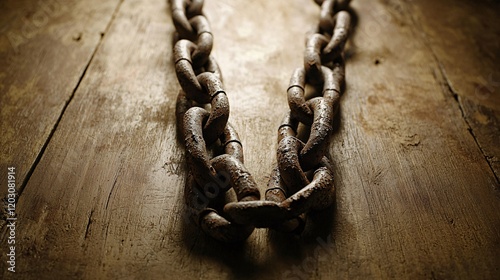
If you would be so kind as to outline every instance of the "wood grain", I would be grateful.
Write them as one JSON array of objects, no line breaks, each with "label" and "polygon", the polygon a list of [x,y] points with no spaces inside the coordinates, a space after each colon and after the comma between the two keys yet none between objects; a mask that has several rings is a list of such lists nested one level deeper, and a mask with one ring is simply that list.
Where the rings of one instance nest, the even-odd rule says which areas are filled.
[{"label": "wood grain", "polygon": [[[354,37],[348,46],[347,89],[342,99],[338,128],[333,138],[331,151],[336,173],[337,203],[332,209],[312,216],[307,230],[301,238],[260,230],[255,231],[246,244],[225,245],[208,238],[183,217],[182,192],[186,174],[183,147],[176,137],[174,106],[179,88],[171,59],[173,29],[166,0],[123,1],[19,200],[18,249],[17,279],[334,279],[396,278],[401,279],[493,279],[500,274],[500,205],[499,184],[463,117],[459,105],[448,89],[449,80],[436,54],[442,46],[437,43],[431,47],[422,35],[421,18],[408,13],[421,6],[384,1],[357,0],[352,4],[359,18]],[[244,146],[246,165],[263,191],[275,158],[277,126],[286,109],[286,86],[293,69],[301,65],[305,34],[317,21],[319,10],[312,1],[278,1],[206,0],[205,11],[211,23],[215,40],[214,52],[222,69],[231,107],[231,121],[239,132]],[[3,260],[0,266],[4,279],[11,279]],[[4,226],[0,243],[4,245],[7,234]]]},{"label": "wood grain", "polygon": [[[500,63],[500,19],[497,14],[500,9],[500,1],[482,1],[478,2],[462,1],[458,3],[454,1],[417,1],[413,1],[408,10],[409,14],[408,18],[414,18],[416,27],[420,30],[429,49],[439,64],[445,83],[451,95],[455,98],[470,131],[487,161],[495,174],[497,182],[500,182],[500,109],[500,71],[498,67]],[[445,13],[446,17],[440,16]]]},{"label": "wood grain", "polygon": [[[16,167],[17,192],[22,192],[27,177],[39,158],[67,103],[71,100],[73,92],[85,71],[118,3],[118,0],[98,1],[91,3],[72,0],[68,1],[19,1],[3,1],[0,5],[0,60],[2,64],[0,68],[0,114],[1,118],[0,127],[2,134],[0,141],[0,181],[7,182],[5,169],[9,166]],[[5,197],[8,189],[0,188],[0,197]]]}]

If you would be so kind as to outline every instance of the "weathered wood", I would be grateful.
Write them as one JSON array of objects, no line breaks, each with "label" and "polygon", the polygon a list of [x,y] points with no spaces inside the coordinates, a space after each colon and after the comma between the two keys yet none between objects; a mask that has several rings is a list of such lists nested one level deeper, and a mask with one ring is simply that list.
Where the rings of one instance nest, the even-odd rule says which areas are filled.
[{"label": "weathered wood", "polygon": [[336,137],[338,145],[334,145],[333,154],[337,159],[339,189],[335,236],[335,256],[318,264],[320,275],[348,276],[355,278],[439,278],[492,279],[498,274],[500,226],[498,184],[468,131],[454,100],[445,84],[440,68],[428,46],[420,38],[420,26],[414,23],[404,7],[392,1],[355,1],[354,5],[360,16],[359,28],[353,45],[355,52],[347,68],[348,84],[350,88],[343,99],[342,127]]},{"label": "weathered wood", "polygon": [[[68,1],[51,0],[47,1],[16,1],[3,1],[0,5],[0,105],[0,130],[2,134],[0,138],[0,181],[6,183],[6,168],[12,166],[16,167],[17,192],[22,192],[23,182],[39,156],[56,125],[61,114],[72,95],[107,27],[118,0],[84,2],[72,0]],[[0,196],[5,197],[8,188],[1,187]]]},{"label": "weathered wood", "polygon": [[475,138],[479,147],[495,173],[497,181],[500,183],[500,70],[498,66],[500,62],[500,35],[499,31],[500,21],[498,14],[500,10],[500,1],[459,1],[427,1],[413,1],[409,7],[408,18],[414,18],[416,27],[420,29],[426,44],[438,62],[444,79],[444,84],[449,88],[449,92],[454,96],[472,134]]},{"label": "weathered wood", "polygon": [[[258,229],[244,245],[225,245],[208,238],[183,217],[182,189],[185,181],[184,151],[175,134],[174,103],[179,89],[171,61],[171,39],[173,28],[165,0],[146,0],[123,3],[19,200],[18,249],[17,277],[51,279],[139,278],[152,279],[227,279],[254,278],[263,279],[408,278],[495,278],[500,266],[500,205],[499,186],[468,128],[453,97],[449,92],[440,66],[421,33],[421,27],[407,12],[409,8],[387,1],[357,0],[352,4],[359,15],[357,30],[348,48],[347,89],[341,102],[340,121],[331,149],[336,172],[337,202],[333,209],[311,217],[313,227],[300,240]],[[215,41],[214,53],[222,69],[231,106],[231,121],[239,131],[245,150],[245,164],[263,190],[275,156],[277,126],[286,109],[286,86],[293,69],[302,64],[304,33],[317,22],[319,10],[312,1],[246,1],[222,0],[206,2],[205,12],[211,22]],[[4,278],[10,277],[2,260],[1,268]],[[5,244],[6,232],[4,228],[1,244]]]}]

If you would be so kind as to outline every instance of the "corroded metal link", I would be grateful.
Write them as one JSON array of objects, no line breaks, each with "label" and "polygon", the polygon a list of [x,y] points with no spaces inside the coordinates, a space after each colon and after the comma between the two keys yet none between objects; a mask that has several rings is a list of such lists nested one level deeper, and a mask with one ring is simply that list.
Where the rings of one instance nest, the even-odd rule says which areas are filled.
[{"label": "corroded metal link", "polygon": [[[186,150],[188,154],[188,165],[199,186],[204,186],[213,185],[215,180],[219,185],[218,189],[226,191],[228,186],[221,186],[217,179],[220,181],[220,174],[229,172],[227,170],[223,169],[218,170],[214,165],[213,161],[208,154],[206,142],[204,138],[202,126],[204,122],[207,122],[211,114],[203,108],[197,107],[192,107],[184,114],[184,122],[183,124]],[[204,190],[208,198],[212,195]],[[234,136],[234,133],[230,135]]]},{"label": "corroded metal link", "polygon": [[[240,161],[234,156],[227,154],[223,154],[212,159],[211,162],[212,166],[217,170],[217,174],[227,174],[230,187],[232,187],[236,194],[238,202],[248,202],[260,200],[260,193],[255,182],[250,174],[246,169],[241,161]],[[235,242],[244,240],[250,235],[254,228],[252,225],[244,225],[231,222],[219,214],[215,211],[210,211],[201,217],[200,224],[202,229],[211,236],[219,240],[229,242]]]},{"label": "corroded metal link", "polygon": [[[290,223],[286,223],[286,220],[281,220],[285,215],[286,210],[279,207],[279,203],[286,199],[287,195],[287,187],[281,178],[279,168],[276,166],[273,170],[269,181],[267,190],[265,196],[267,201],[258,201],[231,203],[227,204],[224,208],[224,212],[234,220],[239,223],[246,224],[251,224],[257,227],[275,227],[283,229],[286,231],[292,231],[304,223],[299,223],[299,220]],[[284,118],[281,125],[278,130],[278,138],[280,141],[282,137],[295,136],[298,123],[291,116],[289,112]],[[279,226],[284,221],[289,228]],[[273,217],[269,217],[270,214],[275,216]]]},{"label": "corroded metal link", "polygon": [[305,99],[305,91],[306,79],[305,68],[301,67],[295,70],[292,75],[287,92],[288,103],[293,116],[303,123],[308,125],[312,125],[313,114],[311,110],[307,105]]},{"label": "corroded metal link", "polygon": [[190,2],[186,0],[171,0],[171,9],[172,17],[175,28],[177,32],[181,38],[188,39],[193,41],[195,38],[193,29],[186,14],[186,10]]},{"label": "corroded metal link", "polygon": [[214,56],[212,55],[210,55],[206,63],[203,68],[204,71],[206,72],[210,72],[216,75],[216,76],[223,84],[223,78],[222,73],[216,60]]},{"label": "corroded metal link", "polygon": [[281,176],[278,165],[272,170],[265,194],[265,199],[268,201],[279,203],[286,199],[287,195],[287,187],[286,185],[281,178]]},{"label": "corroded metal link", "polygon": [[202,87],[197,78],[194,70],[192,65],[191,54],[195,51],[196,45],[190,41],[186,40],[179,40],[174,47],[173,55],[174,59],[177,78],[181,87],[185,92],[187,97],[201,104],[205,104],[209,102],[211,98],[208,94],[203,91]]},{"label": "corroded metal link", "polygon": [[197,34],[196,45],[197,47],[194,51],[192,55],[192,63],[194,68],[198,68],[206,63],[210,55],[213,45],[213,36],[211,32],[210,26],[205,16],[199,15],[194,17],[189,20],[194,32]]},{"label": "corroded metal link", "polygon": [[[229,115],[229,110],[228,105],[225,105],[227,102],[227,96],[221,94],[220,96],[215,96],[212,100],[212,107],[217,109],[218,112],[215,112],[210,115],[208,120],[204,127],[204,134],[212,134],[216,135],[219,133],[221,124],[228,122],[223,120]],[[193,101],[187,98],[186,93],[181,89],[177,97],[176,108],[176,112],[177,126],[181,135],[184,135],[184,126],[183,122],[185,113],[193,106]],[[223,139],[230,139],[228,140],[220,140],[223,142],[232,142],[234,141],[240,143],[239,140],[235,140],[232,138],[226,138],[229,137],[238,137],[236,131],[228,123],[223,132],[224,135],[228,135]],[[235,155],[238,159],[243,162],[243,160],[239,158],[240,154],[242,155],[242,151],[234,151]],[[218,80],[218,75],[214,74],[213,73]],[[222,103],[224,106],[221,106]],[[233,148],[233,150],[237,148]]]},{"label": "corroded metal link", "polygon": [[292,113],[289,111],[285,116],[282,121],[281,124],[278,129],[278,136],[277,141],[278,143],[284,138],[288,136],[296,136],[298,125],[298,121],[293,116],[292,118]]},{"label": "corroded metal link", "polygon": [[210,157],[207,151],[206,144],[203,134],[203,123],[206,122],[210,115],[210,113],[204,109],[199,107],[192,107],[184,114],[183,124],[186,150],[189,156],[189,165],[195,179],[200,186],[204,186],[213,180],[217,176],[215,168],[210,163]]},{"label": "corroded metal link", "polygon": [[257,227],[277,227],[289,231],[294,230],[296,233],[301,226],[303,229],[304,214],[312,210],[321,210],[329,206],[333,203],[335,195],[335,189],[333,185],[333,175],[330,162],[325,156],[315,171],[311,182],[302,188],[302,189],[281,202],[275,201],[280,199],[284,196],[278,192],[281,187],[279,171],[274,170],[269,184],[277,184],[277,188],[271,187],[269,190],[278,194],[272,201],[252,201],[227,203],[223,211],[233,220],[243,224],[251,224]]},{"label": "corroded metal link", "polygon": [[345,57],[341,56],[337,60],[333,62],[333,72],[334,80],[336,85],[336,89],[334,89],[340,92],[338,93],[343,93],[345,86],[345,63],[344,58]]},{"label": "corroded metal link", "polygon": [[344,66],[342,62],[333,64],[333,71],[327,68],[323,70],[325,82],[323,88],[322,96],[331,103],[332,109],[332,117],[335,117],[338,111],[340,100],[340,94],[342,90],[344,82]]},{"label": "corroded metal link", "polygon": [[230,155],[234,157],[240,161],[242,163],[244,163],[243,149],[242,144],[239,139],[239,137],[236,131],[229,122],[227,124],[222,135],[220,136],[220,140],[225,151],[225,153]]},{"label": "corroded metal link", "polygon": [[204,215],[204,212],[216,211],[216,210],[209,208],[210,200],[201,192],[199,187],[194,179],[194,177],[189,171],[187,176],[184,191],[184,200],[187,206],[187,210],[189,215],[197,225],[200,221],[200,217]]},{"label": "corroded metal link", "polygon": [[[258,227],[271,227],[279,231],[300,233],[304,229],[306,216],[303,212],[295,216],[290,215],[290,211],[296,213],[297,211],[285,208],[279,204],[286,200],[288,192],[295,193],[301,190],[303,186],[310,186],[310,183],[300,166],[298,153],[304,145],[301,141],[295,138],[297,126],[297,122],[292,118],[289,113],[283,119],[282,124],[278,130],[278,138],[280,142],[278,150],[278,167],[274,168],[271,175],[266,192],[266,201],[230,203],[225,206],[224,211],[233,219],[239,223],[252,224]],[[323,160],[320,165],[325,161]]]},{"label": "corroded metal link", "polygon": [[[324,209],[333,203],[335,195],[331,163],[326,156],[333,127],[333,119],[336,113],[345,81],[345,72],[343,52],[349,33],[351,18],[347,11],[350,0],[313,0],[321,6],[320,19],[316,33],[307,37],[304,55],[304,66],[295,70],[291,78],[287,93],[290,110],[283,120],[278,130],[277,164],[271,174],[265,195],[265,201],[260,201],[260,193],[254,180],[244,165],[243,148],[235,129],[228,123],[229,113],[229,103],[223,86],[222,75],[216,60],[211,54],[213,43],[209,22],[202,13],[204,0],[171,0],[172,19],[180,39],[175,45],[173,55],[177,77],[182,88],[177,99],[176,110],[177,124],[184,137],[189,169],[184,195],[185,202],[191,216],[205,233],[220,241],[237,242],[246,239],[256,227],[269,227],[280,231],[300,233],[304,229],[307,212]],[[312,127],[305,144],[296,137],[299,122]],[[227,203],[219,214],[224,192],[232,188],[238,201]],[[217,143],[223,147],[224,153],[212,158],[207,147]],[[307,84],[314,86],[315,91],[306,95],[305,89]]]},{"label": "corroded metal link", "polygon": [[246,169],[245,167],[239,160],[232,156],[227,154],[223,154],[212,159],[211,162],[212,166],[220,173],[224,173],[228,174],[230,186],[232,187],[236,194],[238,201],[254,201],[260,199],[260,194],[256,184],[251,175]]},{"label": "corroded metal link", "polygon": [[211,30],[210,25],[207,19],[204,15],[197,15],[188,20],[193,28],[193,31],[198,35],[204,33],[211,33]]},{"label": "corroded metal link", "polygon": [[286,220],[287,210],[282,208],[279,203],[271,201],[266,201],[259,200],[255,201],[232,202],[225,205],[223,211],[231,220],[239,224],[243,224],[252,225],[258,228],[272,227],[273,226],[281,223]]},{"label": "corroded metal link", "polygon": [[182,135],[184,138],[184,126],[183,121],[185,113],[193,106],[193,102],[187,98],[184,91],[180,90],[178,95],[177,98],[175,115],[176,113],[176,121],[178,132],[177,130],[178,135]]},{"label": "corroded metal link", "polygon": [[204,0],[191,0],[193,1],[185,0],[171,0],[171,10],[173,22],[175,27],[178,34],[181,39],[186,39],[194,41],[196,37],[196,31],[190,22],[190,19],[196,16],[204,14],[202,12]]},{"label": "corroded metal link", "polygon": [[215,211],[210,211],[201,217],[200,226],[205,233],[214,238],[220,241],[231,243],[240,242],[246,240],[250,236],[253,231],[255,227],[250,225],[237,224],[229,221],[225,218],[220,215]]},{"label": "corroded metal link", "polygon": [[200,226],[203,231],[210,236],[220,241],[227,242],[239,242],[245,240],[253,232],[254,227],[250,225],[243,225],[232,223],[220,215],[215,209],[208,207],[209,203],[209,199],[199,191],[199,187],[191,174],[189,174],[187,179],[186,186],[184,190],[184,198],[190,216],[198,226]]},{"label": "corroded metal link", "polygon": [[211,98],[211,107],[210,116],[203,128],[203,135],[207,145],[213,144],[223,133],[229,117],[229,102],[225,92],[223,89],[222,82],[217,78],[215,74],[207,72],[205,72],[197,76],[197,78],[203,89]]},{"label": "corroded metal link", "polygon": [[322,65],[321,56],[322,50],[328,43],[328,39],[324,36],[320,34],[316,33],[309,36],[309,37],[306,43],[306,48],[304,54],[304,66],[308,83],[313,85],[317,85],[323,83],[323,75],[321,69]]},{"label": "corroded metal link", "polygon": [[350,14],[346,11],[339,11],[335,16],[335,27],[333,30],[333,34],[328,44],[324,48],[322,53],[322,57],[326,62],[331,61],[337,58],[342,54],[343,50],[348,38],[349,30],[351,19]]},{"label": "corroded metal link", "polygon": [[174,64],[177,64],[179,61],[184,60],[192,64],[192,54],[195,50],[197,45],[190,41],[185,39],[180,39],[182,40],[177,41],[175,45],[174,44],[173,55]]},{"label": "corroded metal link", "polygon": [[[222,84],[213,73],[206,72],[198,75],[197,81],[199,80],[200,87],[202,87],[204,92],[211,98],[210,101],[212,107],[208,119],[203,127],[203,135],[207,144],[210,145],[216,141],[223,132],[229,117],[229,103],[226,95],[222,88]],[[186,126],[186,121],[184,121],[184,126]],[[191,98],[197,101],[196,98]],[[186,96],[191,99],[189,95]]]},{"label": "corroded metal link", "polygon": [[210,116],[203,128],[203,135],[207,144],[210,145],[214,143],[219,137],[223,132],[228,120],[229,116],[229,104],[228,99],[225,93],[221,92],[220,94],[216,94],[213,98],[211,104],[212,109],[210,112]]},{"label": "corroded metal link", "polygon": [[320,16],[319,27],[321,32],[324,33],[331,34],[332,31],[334,26],[333,16],[334,12],[335,0],[324,0],[321,4]]},{"label": "corroded metal link", "polygon": [[[314,173],[313,180],[307,185],[299,191],[288,198],[279,205],[288,210],[287,217],[294,217],[312,210],[321,210],[328,207],[333,203],[335,195],[335,189],[333,183],[333,172],[326,166],[320,166]],[[329,165],[329,161],[325,156],[321,162],[325,162]]]},{"label": "corroded metal link", "polygon": [[333,129],[333,119],[334,115],[333,106],[333,100],[320,97],[306,101],[313,110],[314,118],[309,137],[304,147],[300,152],[300,162],[303,170],[307,171],[313,168],[321,161],[322,157],[326,154],[329,144],[330,137]]},{"label": "corroded metal link", "polygon": [[[199,137],[202,123],[208,119],[209,113],[201,107],[191,107],[185,114],[184,120],[186,148],[188,152],[188,164],[191,168],[185,190],[185,200],[191,215],[204,232],[215,239],[226,242],[238,242],[247,238],[252,232],[254,227],[250,225],[242,225],[231,222],[222,216],[214,209],[208,207],[211,200],[232,187],[235,189],[239,201],[251,201],[260,199],[260,194],[252,178],[239,159],[243,159],[241,147],[236,131],[229,125],[225,128],[220,140],[225,140],[225,150],[227,154],[222,155],[208,161],[208,155],[203,137]],[[220,174],[226,174],[229,184],[220,184]],[[187,99],[180,96],[181,102],[178,114],[182,112]],[[209,176],[204,176],[208,170],[213,170]],[[237,149],[229,144],[240,145]],[[206,177],[200,179],[198,176]]]},{"label": "corroded metal link", "polygon": [[201,104],[205,104],[211,102],[215,94],[222,92],[222,82],[219,78],[221,75],[217,62],[213,57],[209,57],[204,67],[206,71],[196,77],[195,71],[192,64],[191,55],[196,49],[196,45],[188,40],[180,40],[175,44],[173,53],[174,57],[176,73],[179,83],[189,99],[191,99]]},{"label": "corroded metal link", "polygon": [[209,72],[203,72],[197,76],[197,80],[198,80],[202,88],[210,98],[211,99],[212,99],[217,95],[221,93],[225,93],[222,82],[218,78],[216,74]]},{"label": "corroded metal link", "polygon": [[[348,9],[349,5],[351,1],[352,0],[335,0],[334,8],[334,12],[337,12],[341,10],[345,10]],[[314,2],[320,6],[322,5],[325,0],[314,0]]]},{"label": "corroded metal link", "polygon": [[[287,186],[287,185],[283,179],[280,170],[280,161],[278,155],[278,162],[276,166],[273,170],[270,178],[268,182],[268,187],[266,191],[266,200],[269,200],[279,202],[283,201],[287,197],[287,193],[293,193],[294,190]],[[280,146],[285,138],[295,138],[297,134],[298,122],[292,115],[292,111],[289,111],[282,120],[281,124],[278,129],[278,147],[277,152],[279,155]],[[271,189],[278,189],[283,195],[274,198],[268,199],[268,194]],[[297,158],[298,154],[297,153],[303,148],[303,144],[299,139],[299,147],[292,152]],[[301,178],[303,173],[300,167],[300,162],[297,168],[300,173],[299,176]],[[308,179],[306,178],[304,181],[308,183]],[[296,161],[298,159],[293,159]]]},{"label": "corroded metal link", "polygon": [[284,138],[279,142],[277,152],[277,156],[278,166],[282,179],[286,185],[288,190],[292,193],[296,192],[309,183],[306,175],[302,170],[299,158],[299,151],[303,149],[304,144],[297,138],[292,136],[289,136]]},{"label": "corroded metal link", "polygon": [[[287,93],[289,106],[293,116],[301,122],[309,126],[313,124],[314,115],[309,103],[306,102],[305,97],[305,82],[306,84],[305,71],[303,68],[297,68],[292,75]],[[326,98],[335,100],[334,105],[338,104],[338,96],[341,89],[341,86],[344,81],[343,68],[339,69],[337,68],[344,66],[339,64],[335,64],[334,71],[325,66],[321,66],[321,69],[323,84],[322,96]],[[337,111],[334,107],[334,113]]]},{"label": "corroded metal link", "polygon": [[350,4],[351,0],[336,0],[336,3],[334,8],[336,12],[348,9]]},{"label": "corroded metal link", "polygon": [[[286,199],[286,186],[283,181],[279,172],[279,168],[276,166],[273,170],[269,179],[265,196],[266,201],[280,203]],[[274,229],[283,232],[294,232],[298,234],[302,232],[305,227],[306,219],[305,213],[293,218],[277,224],[272,224],[268,226]],[[258,223],[255,227],[259,227]]]},{"label": "corroded metal link", "polygon": [[331,71],[329,68],[323,70],[325,83],[324,83],[322,95],[325,98],[334,98],[334,96],[340,95],[343,91],[344,86],[345,82],[345,72],[344,61],[341,56],[338,60],[334,61]]},{"label": "corroded metal link", "polygon": [[[329,68],[325,66],[321,66],[323,67],[322,73],[324,73],[323,76],[324,84],[323,82],[322,96],[329,99],[330,93],[330,91],[339,91],[339,89],[337,85],[337,83],[333,74],[333,71]],[[325,97],[325,93],[326,94],[328,95]]]},{"label": "corroded metal link", "polygon": [[[270,177],[265,194],[265,199],[269,201],[280,203],[286,199],[287,193],[291,192],[289,186],[288,188],[281,176],[279,166],[276,166],[273,170]],[[287,137],[295,137],[297,132],[298,123],[296,119],[292,118],[291,113],[289,111],[283,119],[278,131],[278,143],[281,143],[282,140]],[[293,232],[300,233],[304,229],[306,221],[306,215],[304,214],[292,219],[287,220],[280,224],[272,225],[274,229],[285,232]]]},{"label": "corroded metal link", "polygon": [[186,15],[187,13],[188,18],[190,18],[197,15],[201,15],[204,3],[204,0],[191,0],[187,8]]},{"label": "corroded metal link", "polygon": [[212,181],[202,187],[203,186],[198,185],[192,173],[188,172],[184,194],[184,198],[188,208],[188,213],[194,218],[196,223],[199,223],[199,217],[202,212],[215,210],[210,208],[217,204],[229,188],[229,177],[226,173],[222,172],[218,174],[219,176]]}]

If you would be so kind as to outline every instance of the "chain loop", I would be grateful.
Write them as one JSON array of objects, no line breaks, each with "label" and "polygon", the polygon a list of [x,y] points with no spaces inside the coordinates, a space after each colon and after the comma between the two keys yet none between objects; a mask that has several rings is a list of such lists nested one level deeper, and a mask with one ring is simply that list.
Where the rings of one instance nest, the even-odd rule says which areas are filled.
[{"label": "chain loop", "polygon": [[211,52],[213,45],[213,37],[208,21],[204,15],[197,15],[189,20],[194,32],[196,32],[197,37],[196,42],[197,47],[193,53],[192,58],[194,67],[198,67],[206,63]]},{"label": "chain loop", "polygon": [[340,56],[344,48],[346,42],[348,38],[349,28],[351,21],[351,17],[347,11],[341,11],[336,14],[334,19],[335,24],[334,25],[333,34],[330,40],[327,45],[323,48],[322,53],[322,58],[326,61],[324,62],[332,61]]},{"label": "chain loop", "polygon": [[[171,0],[172,19],[177,32],[177,41],[172,49],[176,73],[181,89],[177,98],[176,113],[178,131],[184,138],[188,168],[184,198],[190,218],[209,236],[224,242],[237,242],[246,239],[256,227],[264,227],[286,232],[301,233],[305,226],[308,212],[326,209],[334,202],[335,196],[332,167],[328,155],[334,119],[345,84],[344,48],[348,38],[351,19],[349,6],[350,0],[314,0],[320,7],[319,23],[314,33],[307,36],[304,54],[304,65],[293,72],[287,91],[289,110],[278,129],[277,162],[272,170],[265,194],[265,200],[260,200],[260,192],[254,179],[244,165],[243,146],[234,127],[229,123],[229,102],[224,88],[222,74],[215,58],[211,53],[214,41],[209,22],[202,12],[204,0]],[[308,135],[301,135],[301,141],[296,134],[300,123],[311,128]],[[237,201],[225,201],[225,193],[233,189]]]},{"label": "chain loop", "polygon": [[301,189],[305,185],[309,184],[309,181],[306,176],[301,166],[299,158],[299,152],[304,148],[304,143],[297,138],[293,136],[287,136],[280,141],[278,145],[277,154],[278,168],[280,172],[281,178],[287,187],[288,193],[294,193]]},{"label": "chain loop", "polygon": [[190,40],[194,40],[194,34],[193,29],[186,14],[186,12],[190,3],[185,0],[171,0],[171,11],[172,15],[173,23],[178,34],[181,38],[185,38]]}]

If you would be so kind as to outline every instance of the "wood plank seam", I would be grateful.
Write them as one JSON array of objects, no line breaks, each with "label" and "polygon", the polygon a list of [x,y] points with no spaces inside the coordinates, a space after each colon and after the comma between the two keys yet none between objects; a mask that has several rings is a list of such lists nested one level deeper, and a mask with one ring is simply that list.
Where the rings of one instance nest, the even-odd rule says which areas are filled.
[{"label": "wood plank seam", "polygon": [[447,86],[449,93],[451,93],[455,101],[468,130],[473,139],[488,165],[495,179],[496,179],[497,185],[500,185],[500,181],[499,174],[496,173],[491,161],[492,156],[488,156],[479,142],[477,137],[469,121],[465,115],[465,112],[459,95],[452,85],[449,79],[443,66],[439,61],[439,59],[434,52],[431,47],[430,47],[437,62],[442,76],[446,86]]},{"label": "wood plank seam", "polygon": [[18,201],[24,190],[24,189],[37,166],[41,159],[47,147],[59,125],[69,105],[74,98],[75,94],[84,78],[90,65],[92,62],[95,55],[101,46],[104,39],[105,34],[107,33],[119,10],[119,8],[123,2],[123,0],[121,0],[117,5],[110,20],[107,25],[103,33],[101,33],[101,38],[94,50],[80,77],[75,86],[70,96],[63,107],[59,116],[57,120],[54,124],[52,129],[39,152],[35,160],[27,173],[20,186],[18,190]]},{"label": "wood plank seam", "polygon": [[448,91],[446,94],[451,94],[451,96],[455,102],[468,131],[476,144],[478,149],[484,158],[492,174],[495,179],[497,186],[500,186],[500,177],[495,170],[492,164],[491,159],[493,159],[493,156],[488,156],[481,145],[476,135],[472,126],[466,116],[462,102],[460,96],[453,86],[440,59],[431,44],[427,38],[428,34],[420,27],[418,22],[414,15],[410,12],[408,7],[404,3],[405,7],[405,11],[408,16],[413,24],[414,28],[421,32],[417,32],[420,36],[422,43],[428,48],[438,67],[440,73],[442,77],[442,81],[446,87]]}]

